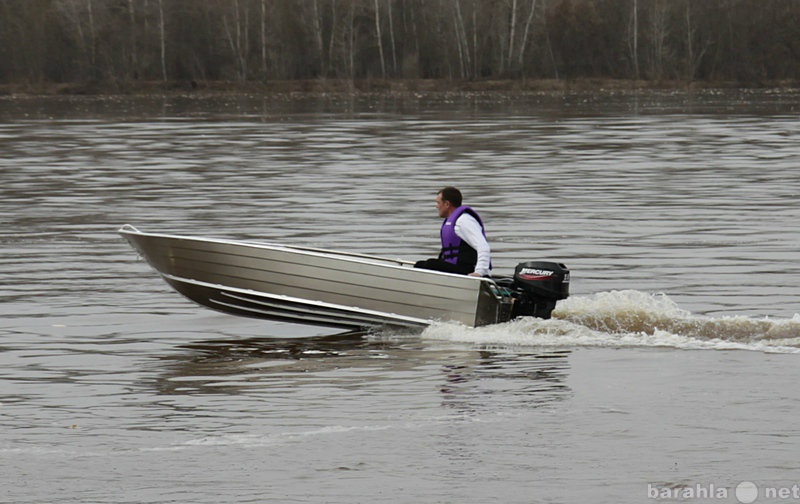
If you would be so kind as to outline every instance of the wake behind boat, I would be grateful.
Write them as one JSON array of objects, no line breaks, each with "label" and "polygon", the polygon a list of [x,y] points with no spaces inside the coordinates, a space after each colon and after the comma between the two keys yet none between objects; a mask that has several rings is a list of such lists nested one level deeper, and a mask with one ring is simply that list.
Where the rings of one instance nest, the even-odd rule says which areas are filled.
[{"label": "wake behind boat", "polygon": [[502,322],[521,316],[549,317],[557,301],[568,296],[569,272],[564,264],[549,262],[526,262],[518,265],[513,277],[481,278],[414,268],[411,262],[374,256],[294,246],[141,232],[132,226],[126,224],[118,231],[174,289],[197,303],[226,313],[276,320],[351,329],[361,329],[378,326],[424,327],[437,320],[452,321],[473,327]]}]

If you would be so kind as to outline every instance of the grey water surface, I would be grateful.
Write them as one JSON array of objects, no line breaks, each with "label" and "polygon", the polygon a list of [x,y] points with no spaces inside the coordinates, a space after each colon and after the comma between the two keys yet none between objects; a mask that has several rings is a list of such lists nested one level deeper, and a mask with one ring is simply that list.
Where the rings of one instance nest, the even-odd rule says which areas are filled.
[{"label": "grey water surface", "polygon": [[[754,482],[761,503],[799,482],[800,270],[798,263],[800,208],[800,94],[789,91],[667,93],[271,98],[248,96],[148,98],[0,98],[0,475],[0,502],[216,503],[221,502],[563,503],[708,502],[747,502],[744,481]],[[457,185],[486,221],[496,272],[509,272],[524,259],[562,260],[572,271],[571,298],[559,304],[552,321],[523,320],[475,330],[442,321],[419,333],[386,330],[362,334],[233,317],[195,306],[175,293],[115,233],[126,222],[147,231],[289,243],[411,259],[435,255],[439,232],[433,196],[444,185]]]}]

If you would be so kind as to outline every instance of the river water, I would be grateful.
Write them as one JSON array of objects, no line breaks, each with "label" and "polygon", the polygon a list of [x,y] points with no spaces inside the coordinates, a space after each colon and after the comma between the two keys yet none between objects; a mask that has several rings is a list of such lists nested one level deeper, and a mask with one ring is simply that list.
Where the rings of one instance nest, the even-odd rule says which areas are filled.
[{"label": "river water", "polygon": [[[50,98],[0,97],[0,501],[12,503],[81,502],[169,503],[268,502],[359,503],[557,503],[716,502],[781,501],[799,485],[800,277],[797,224],[800,220],[800,94],[789,92],[708,92],[690,93],[300,97]],[[572,271],[571,298],[559,303],[551,321],[524,320],[474,330],[442,321],[421,332],[384,331],[360,334],[226,316],[194,305],[170,290],[115,232],[126,222],[144,231],[271,241],[414,259],[436,254],[439,223],[433,200],[438,188],[456,184],[486,220],[496,272],[507,273],[521,260],[559,260]]]}]

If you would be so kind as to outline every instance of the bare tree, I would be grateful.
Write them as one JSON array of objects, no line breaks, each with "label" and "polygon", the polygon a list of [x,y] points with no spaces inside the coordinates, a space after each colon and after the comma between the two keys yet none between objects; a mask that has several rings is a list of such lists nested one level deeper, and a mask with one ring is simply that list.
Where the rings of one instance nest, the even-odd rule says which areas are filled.
[{"label": "bare tree", "polygon": [[164,13],[163,0],[158,0],[159,14],[160,49],[161,60],[162,80],[167,81],[166,51],[165,17]]},{"label": "bare tree", "polygon": [[506,67],[510,72],[512,68],[512,60],[514,51],[514,47],[516,26],[517,0],[512,0],[511,7],[511,16],[509,29],[508,42],[508,50]]},{"label": "bare tree", "polygon": [[390,35],[391,53],[392,57],[393,75],[397,75],[397,60],[396,49],[395,32],[393,18],[393,9],[391,4],[391,0],[389,0],[390,2],[387,10]]},{"label": "bare tree", "polygon": [[693,18],[691,9],[692,5],[692,1],[687,1],[685,9],[686,37],[686,78],[691,81],[694,80],[697,70],[710,45],[707,39],[702,42],[699,48],[695,46],[695,39],[697,31],[697,27]]},{"label": "bare tree", "polygon": [[479,76],[478,71],[478,9],[475,4],[476,0],[472,0],[472,76],[476,78]]},{"label": "bare tree", "polygon": [[667,22],[668,4],[661,0],[654,0],[650,17],[650,32],[651,54],[652,54],[650,66],[651,77],[659,80],[664,78],[665,70],[665,59],[667,56],[667,45],[669,34],[669,27]]},{"label": "bare tree", "polygon": [[355,78],[355,63],[356,41],[355,13],[356,11],[356,0],[350,0],[350,3],[347,15],[347,50],[348,56],[347,61],[348,73],[351,83]]},{"label": "bare tree", "polygon": [[632,34],[629,39],[630,56],[633,63],[634,71],[634,77],[637,81],[640,77],[639,62],[639,36],[638,32],[639,23],[638,4],[638,0],[633,0],[633,5],[631,17],[632,30]]},{"label": "bare tree", "polygon": [[135,79],[138,75],[138,53],[136,33],[137,28],[136,25],[136,19],[135,8],[136,4],[134,0],[128,0],[128,8],[129,24],[128,28],[129,32],[129,52],[130,56],[129,67],[129,72]]},{"label": "bare tree", "polygon": [[[266,81],[268,76],[267,61],[267,0],[261,0],[260,4],[261,8],[260,29],[261,67],[262,79]],[[316,5],[316,1],[313,3]]]},{"label": "bare tree", "polygon": [[457,50],[459,57],[459,70],[461,78],[465,78],[469,77],[471,68],[470,59],[470,54],[468,45],[466,32],[460,6],[460,0],[454,0],[454,22]]},{"label": "bare tree", "polygon": [[331,0],[331,27],[329,44],[328,51],[328,63],[329,65],[333,62],[334,48],[334,44],[336,35],[337,17],[336,0]]},{"label": "bare tree", "polygon": [[525,27],[521,44],[518,53],[518,66],[521,70],[523,68],[525,51],[532,24],[534,18],[534,14],[536,10],[536,6],[537,0],[531,0],[530,5],[530,10],[527,18],[525,23]]},{"label": "bare tree", "polygon": [[233,12],[231,16],[227,13],[223,14],[222,19],[226,37],[232,54],[236,62],[237,72],[238,79],[242,82],[247,81],[248,70],[249,40],[249,10],[246,2],[242,10],[239,0],[232,0]]},{"label": "bare tree", "polygon": [[325,60],[325,52],[324,48],[321,13],[319,6],[319,0],[312,0],[312,9],[314,32],[315,40],[320,61],[320,74],[324,77],[327,73],[327,66]]},{"label": "bare tree", "polygon": [[379,51],[379,55],[381,68],[381,72],[382,78],[386,79],[386,72],[384,54],[382,39],[379,6],[379,0],[374,0],[374,4],[375,26],[377,42]]},{"label": "bare tree", "polygon": [[89,50],[90,58],[89,62],[90,66],[90,72],[92,73],[92,77],[97,77],[97,63],[96,42],[97,40],[93,4],[93,0],[85,0],[89,32]]}]

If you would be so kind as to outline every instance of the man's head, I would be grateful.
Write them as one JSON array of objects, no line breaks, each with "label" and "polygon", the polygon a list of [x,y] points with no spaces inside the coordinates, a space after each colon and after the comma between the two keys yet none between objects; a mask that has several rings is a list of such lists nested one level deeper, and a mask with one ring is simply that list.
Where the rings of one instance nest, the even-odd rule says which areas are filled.
[{"label": "man's head", "polygon": [[437,209],[441,218],[448,218],[453,211],[462,205],[462,194],[456,187],[449,186],[442,189],[437,193],[436,199]]}]

